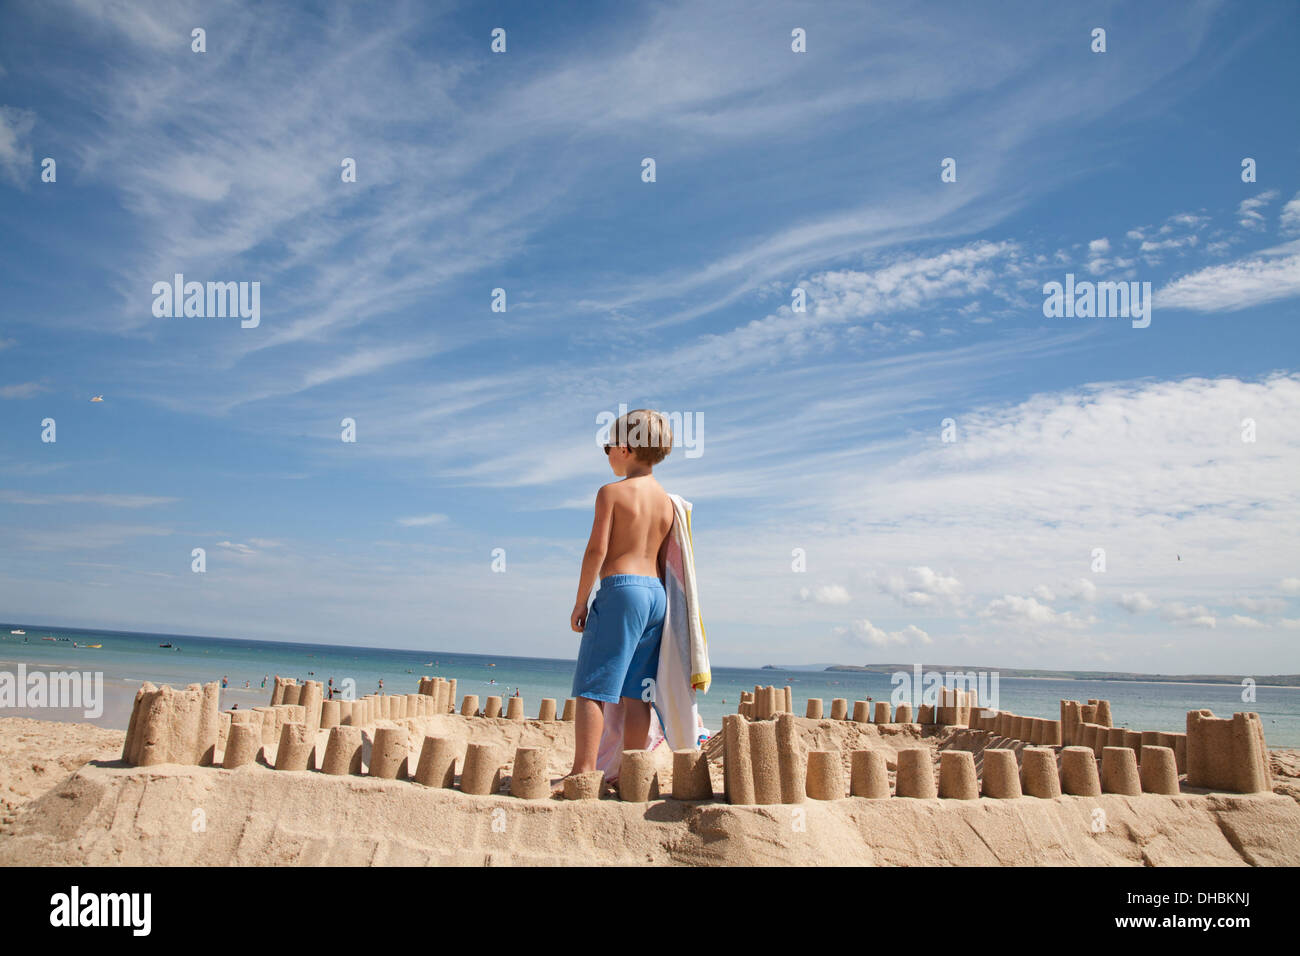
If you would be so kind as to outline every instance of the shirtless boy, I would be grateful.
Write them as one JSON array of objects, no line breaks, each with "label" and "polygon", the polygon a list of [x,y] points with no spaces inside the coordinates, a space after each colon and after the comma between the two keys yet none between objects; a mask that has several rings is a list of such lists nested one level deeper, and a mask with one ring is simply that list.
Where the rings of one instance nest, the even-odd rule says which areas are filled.
[{"label": "shirtless boy", "polygon": [[[650,704],[642,698],[645,678],[655,678],[667,601],[662,580],[664,551],[675,520],[672,502],[651,472],[671,451],[672,436],[668,420],[659,413],[641,408],[627,413],[611,426],[610,441],[605,447],[611,469],[623,480],[602,486],[596,497],[594,522],[582,564],[577,595],[570,622],[573,630],[582,634],[572,691],[576,704],[574,774],[595,770],[598,746],[603,730],[603,704],[622,701],[625,709],[624,749],[642,749],[650,728]],[[600,588],[589,612],[587,600],[600,572]]]}]

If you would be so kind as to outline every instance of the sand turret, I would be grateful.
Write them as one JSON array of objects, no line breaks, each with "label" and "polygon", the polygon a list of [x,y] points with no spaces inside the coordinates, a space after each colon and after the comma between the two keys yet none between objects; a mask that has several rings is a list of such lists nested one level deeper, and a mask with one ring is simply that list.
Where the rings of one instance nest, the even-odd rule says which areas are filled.
[{"label": "sand turret", "polygon": [[1186,750],[1187,782],[1189,786],[1243,793],[1271,791],[1272,783],[1263,731],[1258,714],[1250,712],[1235,713],[1232,718],[1216,718],[1209,709],[1201,709],[1187,712]]}]

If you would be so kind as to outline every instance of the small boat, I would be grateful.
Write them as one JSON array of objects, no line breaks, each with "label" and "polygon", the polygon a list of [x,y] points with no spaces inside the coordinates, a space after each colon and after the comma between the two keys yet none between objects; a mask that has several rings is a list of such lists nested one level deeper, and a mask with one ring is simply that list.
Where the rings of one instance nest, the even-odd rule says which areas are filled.
[{"label": "small boat", "polygon": [[101,644],[89,644],[84,646],[88,648],[98,649],[104,646]]},{"label": "small boat", "polygon": [[56,641],[56,637],[42,637],[41,640],[48,641]]},{"label": "small boat", "polygon": [[161,648],[172,648],[173,645],[170,643],[160,643],[158,646]]},{"label": "small boat", "polygon": [[24,635],[26,634],[25,630],[19,629],[15,629],[10,631],[11,635]]}]

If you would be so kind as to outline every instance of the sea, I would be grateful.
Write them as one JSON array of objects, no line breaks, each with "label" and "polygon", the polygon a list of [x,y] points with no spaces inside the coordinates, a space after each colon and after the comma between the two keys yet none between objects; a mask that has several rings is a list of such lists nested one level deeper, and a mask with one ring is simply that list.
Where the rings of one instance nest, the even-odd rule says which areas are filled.
[{"label": "sea", "polygon": [[[174,686],[226,680],[221,707],[267,704],[276,676],[318,680],[359,696],[378,691],[381,682],[385,693],[413,693],[423,675],[457,679],[457,696],[523,696],[527,716],[536,716],[539,699],[549,696],[561,704],[570,694],[575,661],[462,653],[435,648],[416,650],[45,627],[38,625],[0,624],[0,671],[15,671],[20,663],[29,670],[102,672],[106,687],[119,691],[119,701],[93,722],[101,726],[125,729],[134,690],[143,681]],[[1259,713],[1269,748],[1300,748],[1300,687],[1254,687],[1255,700],[1242,702],[1243,688],[1237,684],[1174,683],[1159,681],[1076,680],[998,677],[997,705],[1018,714],[1057,719],[1060,699],[1109,699],[1114,724],[1136,730],[1175,732],[1185,730],[1187,710],[1209,707],[1219,717],[1246,710]],[[724,714],[735,712],[740,693],[757,685],[791,686],[795,712],[802,715],[808,698],[823,698],[828,714],[831,699],[889,701],[895,686],[890,674],[799,669],[714,667],[711,689],[696,700],[707,731],[718,732]],[[24,716],[79,719],[73,712],[23,712]],[[0,706],[0,717],[15,713]],[[11,629],[26,630],[24,635],[10,634]]]}]

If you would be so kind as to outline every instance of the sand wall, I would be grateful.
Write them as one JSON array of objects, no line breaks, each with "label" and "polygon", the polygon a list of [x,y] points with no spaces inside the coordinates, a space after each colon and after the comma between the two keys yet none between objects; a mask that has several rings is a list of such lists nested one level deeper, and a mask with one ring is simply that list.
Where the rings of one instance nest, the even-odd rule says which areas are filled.
[{"label": "sand wall", "polygon": [[[510,864],[857,865],[1300,865],[1300,806],[1277,794],[1082,797],[958,800],[863,799],[747,807],[663,800],[639,805],[615,801],[526,801],[507,796],[474,796],[397,781],[279,772],[255,765],[234,770],[160,765],[144,769],[91,764],[30,805],[0,843],[0,865],[506,865]],[[203,809],[207,829],[195,833],[190,824],[195,808]],[[1106,827],[1095,833],[1096,809],[1104,810]]]}]

